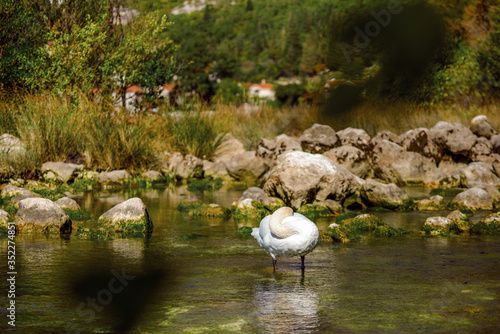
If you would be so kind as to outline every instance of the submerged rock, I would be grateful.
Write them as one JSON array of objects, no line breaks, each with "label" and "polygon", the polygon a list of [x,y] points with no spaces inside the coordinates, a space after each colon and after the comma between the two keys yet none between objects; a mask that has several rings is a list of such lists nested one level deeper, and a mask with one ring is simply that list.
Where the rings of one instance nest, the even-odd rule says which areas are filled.
[{"label": "submerged rock", "polygon": [[113,235],[133,236],[138,235],[144,235],[153,231],[153,223],[150,218],[146,207],[140,198],[135,197],[128,200],[115,206],[100,216],[98,220],[98,224],[99,228],[105,231],[108,236]]},{"label": "submerged rock", "polygon": [[361,214],[352,218],[337,220],[336,223],[331,224],[322,234],[330,238],[334,241],[348,242],[348,241],[357,239],[361,237],[370,235],[376,237],[389,237],[400,236],[404,234],[404,231],[398,228],[394,228],[384,223],[382,219],[370,214]]},{"label": "submerged rock", "polygon": [[241,218],[261,218],[271,213],[267,210],[262,203],[251,198],[243,198],[245,199],[238,200],[233,203],[231,209],[233,216],[238,219]]},{"label": "submerged rock", "polygon": [[454,214],[450,214],[453,219],[442,217],[431,217],[427,218],[425,222],[421,228],[421,233],[429,235],[441,235],[458,234],[466,232],[470,232],[473,225],[464,214],[465,217],[461,216],[457,213],[452,213]]},{"label": "submerged rock", "polygon": [[280,198],[289,206],[296,210],[304,204],[311,204],[317,201],[323,201],[327,199],[332,199],[341,203],[358,189],[363,181],[341,166],[322,155],[296,151],[283,154],[279,160],[277,166],[272,169],[263,188],[268,195]]},{"label": "submerged rock", "polygon": [[393,183],[388,184],[384,184],[372,179],[368,179],[363,185],[360,192],[361,198],[373,206],[377,206],[394,210],[407,210],[412,208],[412,202],[406,192]]},{"label": "submerged rock", "polygon": [[68,215],[57,205],[49,199],[39,198],[28,198],[20,201],[18,210],[15,217],[16,232],[22,234],[29,233],[55,235],[64,234],[70,234],[72,230],[72,222]]},{"label": "submerged rock", "polygon": [[486,217],[480,221],[480,222],[473,226],[472,231],[474,233],[479,234],[496,235],[500,235],[500,214],[498,213],[494,213]]},{"label": "submerged rock", "polygon": [[73,180],[77,175],[79,171],[83,170],[83,165],[70,163],[58,162],[47,162],[42,164],[41,168],[41,172],[42,172],[45,180],[49,181],[55,181],[59,182],[66,183]]},{"label": "submerged rock", "polygon": [[181,213],[189,214],[187,215],[192,216],[198,216],[220,218],[229,218],[231,215],[231,211],[217,204],[208,204],[204,203],[200,200],[194,199],[187,199],[180,202],[177,208]]},{"label": "submerged rock", "polygon": [[444,199],[442,196],[436,195],[434,196],[433,196],[428,199],[424,199],[420,200],[415,203],[416,205],[417,210],[424,211],[444,210],[446,206],[445,207]]},{"label": "submerged rock", "polygon": [[300,207],[297,212],[309,218],[320,217],[325,217],[339,214],[345,212],[342,206],[337,201],[326,199],[328,200],[316,202],[312,204],[306,204]]}]

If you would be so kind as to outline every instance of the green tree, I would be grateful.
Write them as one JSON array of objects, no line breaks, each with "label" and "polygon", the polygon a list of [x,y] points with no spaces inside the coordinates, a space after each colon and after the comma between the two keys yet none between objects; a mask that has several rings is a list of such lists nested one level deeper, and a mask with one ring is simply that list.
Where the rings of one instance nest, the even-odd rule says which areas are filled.
[{"label": "green tree", "polygon": [[298,66],[302,53],[302,45],[300,41],[300,36],[298,28],[292,14],[290,14],[287,30],[286,30],[284,51],[285,67],[289,72],[289,74],[297,73]]},{"label": "green tree", "polygon": [[255,10],[254,9],[254,8],[253,4],[251,0],[247,0],[246,5],[246,10],[247,12]]},{"label": "green tree", "polygon": [[47,54],[43,49],[46,43],[45,32],[46,34],[46,27],[38,21],[34,15],[29,11],[25,3],[14,0],[0,0],[0,82],[4,89],[33,89],[37,87],[38,83],[34,77],[34,73],[44,62]]},{"label": "green tree", "polygon": [[216,102],[226,104],[239,104],[245,101],[245,92],[244,88],[240,86],[237,82],[231,79],[222,79],[218,85],[218,87],[214,99]]}]

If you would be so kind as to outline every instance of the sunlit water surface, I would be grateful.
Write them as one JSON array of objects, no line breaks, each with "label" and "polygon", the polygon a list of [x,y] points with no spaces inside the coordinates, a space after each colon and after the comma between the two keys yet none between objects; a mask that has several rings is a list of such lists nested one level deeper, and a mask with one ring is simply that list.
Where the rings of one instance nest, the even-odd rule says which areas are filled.
[{"label": "sunlit water surface", "polygon": [[[440,213],[374,213],[390,224],[414,232],[404,237],[388,239],[367,239],[346,244],[323,242],[306,259],[306,270],[302,274],[299,258],[279,259],[277,272],[273,273],[270,256],[261,249],[253,238],[240,238],[235,231],[243,225],[258,226],[258,221],[241,221],[184,217],[175,208],[183,198],[196,196],[210,203],[218,203],[227,207],[240,195],[242,190],[220,190],[216,192],[190,193],[184,186],[170,189],[83,195],[77,199],[84,209],[92,211],[98,216],[113,206],[131,197],[138,196],[145,202],[155,226],[154,233],[147,239],[119,239],[104,241],[49,239],[27,240],[17,236],[16,327],[7,326],[7,310],[2,308],[1,332],[38,333],[107,333],[112,331],[138,333],[360,333],[392,332],[397,333],[500,333],[500,237],[473,236],[442,238],[427,238],[419,236],[417,232],[427,216]],[[6,278],[6,259],[7,239],[0,239],[3,260],[0,265],[3,291],[7,291]],[[332,218],[316,221],[321,230],[333,222]],[[425,189],[415,189],[414,197],[424,197]],[[5,307],[9,301],[5,292],[0,298]],[[124,284],[118,282],[116,274],[125,275]]]}]

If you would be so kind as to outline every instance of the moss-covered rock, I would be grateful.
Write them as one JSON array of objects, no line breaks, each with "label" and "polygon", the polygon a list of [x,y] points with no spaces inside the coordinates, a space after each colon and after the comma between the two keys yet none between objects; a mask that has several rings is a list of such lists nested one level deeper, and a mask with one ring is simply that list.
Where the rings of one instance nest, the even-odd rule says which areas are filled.
[{"label": "moss-covered rock", "polygon": [[140,198],[133,198],[117,205],[100,216],[98,220],[98,228],[101,228],[105,230],[108,236],[126,237],[131,236],[131,237],[144,235],[153,232],[153,223],[150,218],[146,207]]},{"label": "moss-covered rock", "polygon": [[269,212],[273,212],[282,207],[286,206],[285,202],[282,200],[276,197],[268,197],[264,199],[263,199],[261,203]]},{"label": "moss-covered rock", "polygon": [[312,204],[306,204],[301,206],[297,211],[298,212],[309,218],[326,217],[340,214],[344,212],[343,207],[337,202],[333,200],[327,200],[323,201],[318,201]]},{"label": "moss-covered rock", "polygon": [[98,179],[98,174],[100,173],[93,171],[82,171],[74,181],[70,185],[71,188],[77,191],[87,191],[96,189],[100,188],[100,187]]},{"label": "moss-covered rock", "polygon": [[223,180],[220,178],[206,178],[204,179],[188,179],[187,182],[187,189],[190,191],[194,192],[213,191],[219,190],[223,185]]},{"label": "moss-covered rock", "polygon": [[494,201],[490,194],[486,190],[476,187],[474,187],[463,192],[455,196],[451,202],[449,206],[453,209],[459,209],[463,208],[465,209],[469,209],[473,211],[484,210],[492,210],[494,206]]},{"label": "moss-covered rock", "polygon": [[415,206],[417,210],[422,211],[429,211],[444,210],[446,207],[443,196],[438,195],[434,195],[436,196],[433,196],[428,199],[423,199],[415,202]]},{"label": "moss-covered rock", "polygon": [[420,232],[425,235],[444,236],[448,236],[453,234],[469,233],[473,225],[466,216],[462,214],[458,211],[451,213],[448,217],[431,217],[427,218],[425,222],[422,226]]},{"label": "moss-covered rock", "polygon": [[309,218],[324,217],[332,216],[333,215],[330,211],[325,205],[315,204],[305,204],[300,207],[297,211],[297,213],[299,213]]},{"label": "moss-covered rock", "polygon": [[9,184],[2,189],[1,193],[1,197],[12,197],[21,195],[25,195],[38,196],[30,190],[22,188]]},{"label": "moss-covered rock", "polygon": [[93,215],[92,216],[92,212],[83,210],[76,210],[67,208],[63,208],[64,212],[68,215],[73,222],[76,221],[87,221],[91,219]]},{"label": "moss-covered rock", "polygon": [[399,188],[395,183],[385,184],[369,178],[362,186],[360,193],[363,200],[373,206],[378,206],[394,210],[405,211],[410,211],[414,209],[414,205],[413,201],[404,190]]},{"label": "moss-covered rock", "polygon": [[438,195],[444,197],[454,197],[465,190],[466,189],[458,188],[435,188],[431,190],[430,195],[433,196]]},{"label": "moss-covered rock", "polygon": [[189,234],[184,234],[179,237],[180,239],[185,240],[194,240],[206,237],[209,237],[205,235],[202,235],[194,233],[187,233]]},{"label": "moss-covered rock", "polygon": [[263,204],[250,198],[247,198],[240,201],[235,201],[231,208],[232,213],[235,218],[261,218],[271,213],[267,210]]},{"label": "moss-covered rock", "polygon": [[483,219],[472,227],[472,232],[476,234],[499,235],[500,235],[500,214],[498,213],[494,213]]},{"label": "moss-covered rock", "polygon": [[364,236],[383,237],[391,237],[403,235],[404,231],[398,228],[394,228],[384,223],[382,219],[370,214],[360,214],[352,218],[350,218],[339,220],[339,223],[333,223],[324,231],[324,235],[331,237],[332,240],[336,241],[349,242],[347,241],[358,239]]},{"label": "moss-covered rock", "polygon": [[102,240],[110,238],[108,236],[108,235],[107,231],[103,228],[93,228],[86,226],[81,226],[77,223],[75,224],[74,225],[74,230],[72,236],[73,237],[84,240],[93,240],[98,239]]},{"label": "moss-covered rock", "polygon": [[214,217],[217,218],[229,218],[231,215],[231,210],[223,207],[217,204],[208,204],[204,203],[200,200],[194,199],[188,199],[183,201],[178,205],[177,209],[182,213],[192,216]]},{"label": "moss-covered rock", "polygon": [[336,217],[336,221],[334,222],[337,224],[341,224],[342,222],[343,221],[347,219],[353,218],[361,214],[361,213],[352,211],[354,212],[348,212],[341,214],[340,215]]},{"label": "moss-covered rock", "polygon": [[451,220],[451,224],[449,227],[449,231],[454,234],[469,233],[473,227],[473,223],[469,220],[469,214],[465,213],[460,210],[455,210],[448,215],[447,218]]},{"label": "moss-covered rock", "polygon": [[253,228],[248,226],[242,226],[244,227],[240,227],[237,231],[237,234],[242,237],[247,237],[251,236],[251,234],[253,230]]}]

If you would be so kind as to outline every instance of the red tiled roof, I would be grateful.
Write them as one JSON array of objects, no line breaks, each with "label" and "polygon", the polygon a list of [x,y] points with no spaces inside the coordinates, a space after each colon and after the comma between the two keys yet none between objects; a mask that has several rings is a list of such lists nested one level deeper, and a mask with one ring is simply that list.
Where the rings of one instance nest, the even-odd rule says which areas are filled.
[{"label": "red tiled roof", "polygon": [[164,84],[163,87],[164,88],[170,92],[174,89],[176,85],[174,84]]},{"label": "red tiled roof", "polygon": [[132,86],[128,87],[126,90],[127,93],[131,92],[132,93],[140,94],[144,92],[137,86],[135,85]]}]

